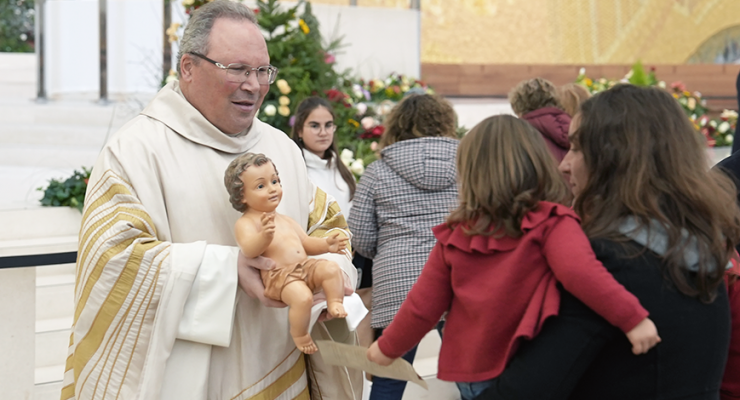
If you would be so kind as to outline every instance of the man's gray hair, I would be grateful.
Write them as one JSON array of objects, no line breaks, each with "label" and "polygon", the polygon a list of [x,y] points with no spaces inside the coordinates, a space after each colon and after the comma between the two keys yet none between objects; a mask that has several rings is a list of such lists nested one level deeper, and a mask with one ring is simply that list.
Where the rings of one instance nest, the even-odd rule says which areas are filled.
[{"label": "man's gray hair", "polygon": [[[181,74],[181,60],[183,55],[188,53],[195,52],[203,55],[207,55],[210,34],[215,21],[220,18],[227,18],[239,21],[246,20],[251,22],[257,25],[257,20],[253,12],[246,5],[230,0],[215,0],[202,6],[193,12],[185,28],[180,44],[177,59],[177,73]],[[198,58],[196,62],[200,61]]]}]

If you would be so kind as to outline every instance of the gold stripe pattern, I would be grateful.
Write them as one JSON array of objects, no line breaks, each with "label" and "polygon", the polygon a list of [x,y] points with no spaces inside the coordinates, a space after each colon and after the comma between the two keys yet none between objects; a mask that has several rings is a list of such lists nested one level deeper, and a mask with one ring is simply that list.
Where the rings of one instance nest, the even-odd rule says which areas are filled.
[{"label": "gold stripe pattern", "polygon": [[285,373],[273,383],[255,395],[245,400],[274,400],[299,380],[305,371],[305,361],[302,355],[297,358],[297,359],[295,364]]},{"label": "gold stripe pattern", "polygon": [[[85,393],[106,397],[116,395],[108,392],[110,386],[120,394],[137,348],[145,348],[150,338],[141,331],[146,331],[154,318],[160,294],[159,277],[162,265],[169,257],[170,244],[157,241],[153,221],[133,195],[127,182],[107,170],[88,195],[80,236],[80,244],[77,268],[76,307],[65,374],[65,385],[60,399],[66,400]],[[113,372],[126,367],[122,375]],[[94,304],[87,303],[94,299]]]}]

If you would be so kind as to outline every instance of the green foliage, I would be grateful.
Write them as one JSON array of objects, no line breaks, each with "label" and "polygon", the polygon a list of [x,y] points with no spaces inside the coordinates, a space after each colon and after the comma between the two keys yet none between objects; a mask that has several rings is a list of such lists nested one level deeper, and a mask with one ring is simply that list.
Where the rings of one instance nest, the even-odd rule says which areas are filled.
[{"label": "green foliage", "polygon": [[34,0],[0,0],[0,51],[5,52],[34,52]]},{"label": "green foliage", "polygon": [[91,173],[91,169],[82,167],[82,172],[75,170],[72,176],[63,181],[52,179],[49,181],[49,185],[45,188],[36,189],[45,193],[41,201],[42,206],[67,206],[76,208],[82,212],[87,183]]},{"label": "green foliage", "polygon": [[257,16],[259,25],[264,31],[271,63],[279,69],[277,84],[271,85],[263,103],[259,118],[263,121],[287,133],[290,133],[290,117],[301,100],[312,95],[325,96],[325,91],[333,87],[340,75],[334,71],[332,57],[328,52],[328,48],[338,46],[337,42],[324,46],[321,39],[318,21],[312,13],[311,4],[301,0],[294,6],[283,11],[277,0],[261,0],[257,2],[258,10]]}]

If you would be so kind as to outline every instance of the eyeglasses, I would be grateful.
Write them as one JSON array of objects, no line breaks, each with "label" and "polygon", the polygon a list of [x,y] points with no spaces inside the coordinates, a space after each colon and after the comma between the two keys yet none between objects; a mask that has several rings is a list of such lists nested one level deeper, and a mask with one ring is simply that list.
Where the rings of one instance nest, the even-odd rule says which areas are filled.
[{"label": "eyeglasses", "polygon": [[323,128],[328,134],[332,134],[336,131],[337,127],[333,122],[327,122],[322,128],[321,124],[314,122],[304,125],[304,128],[314,134],[319,134]]},{"label": "eyeglasses", "polygon": [[203,59],[213,64],[219,68],[226,71],[228,81],[236,83],[241,83],[245,82],[252,71],[256,71],[256,75],[259,85],[267,85],[272,84],[275,80],[279,69],[271,65],[255,67],[250,66],[245,64],[235,63],[224,65],[201,54],[194,52],[189,52],[193,55]]}]

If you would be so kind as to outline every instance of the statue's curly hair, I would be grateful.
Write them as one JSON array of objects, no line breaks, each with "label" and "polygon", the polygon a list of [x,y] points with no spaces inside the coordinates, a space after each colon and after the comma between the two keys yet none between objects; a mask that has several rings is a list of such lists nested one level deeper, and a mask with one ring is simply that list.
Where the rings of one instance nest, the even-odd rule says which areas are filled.
[{"label": "statue's curly hair", "polygon": [[246,153],[237,157],[230,163],[225,172],[224,179],[224,183],[229,195],[229,200],[234,209],[244,213],[247,209],[247,205],[243,203],[243,183],[241,179],[241,175],[249,166],[260,166],[269,162],[272,163],[276,173],[278,172],[271,159],[260,153]]}]

